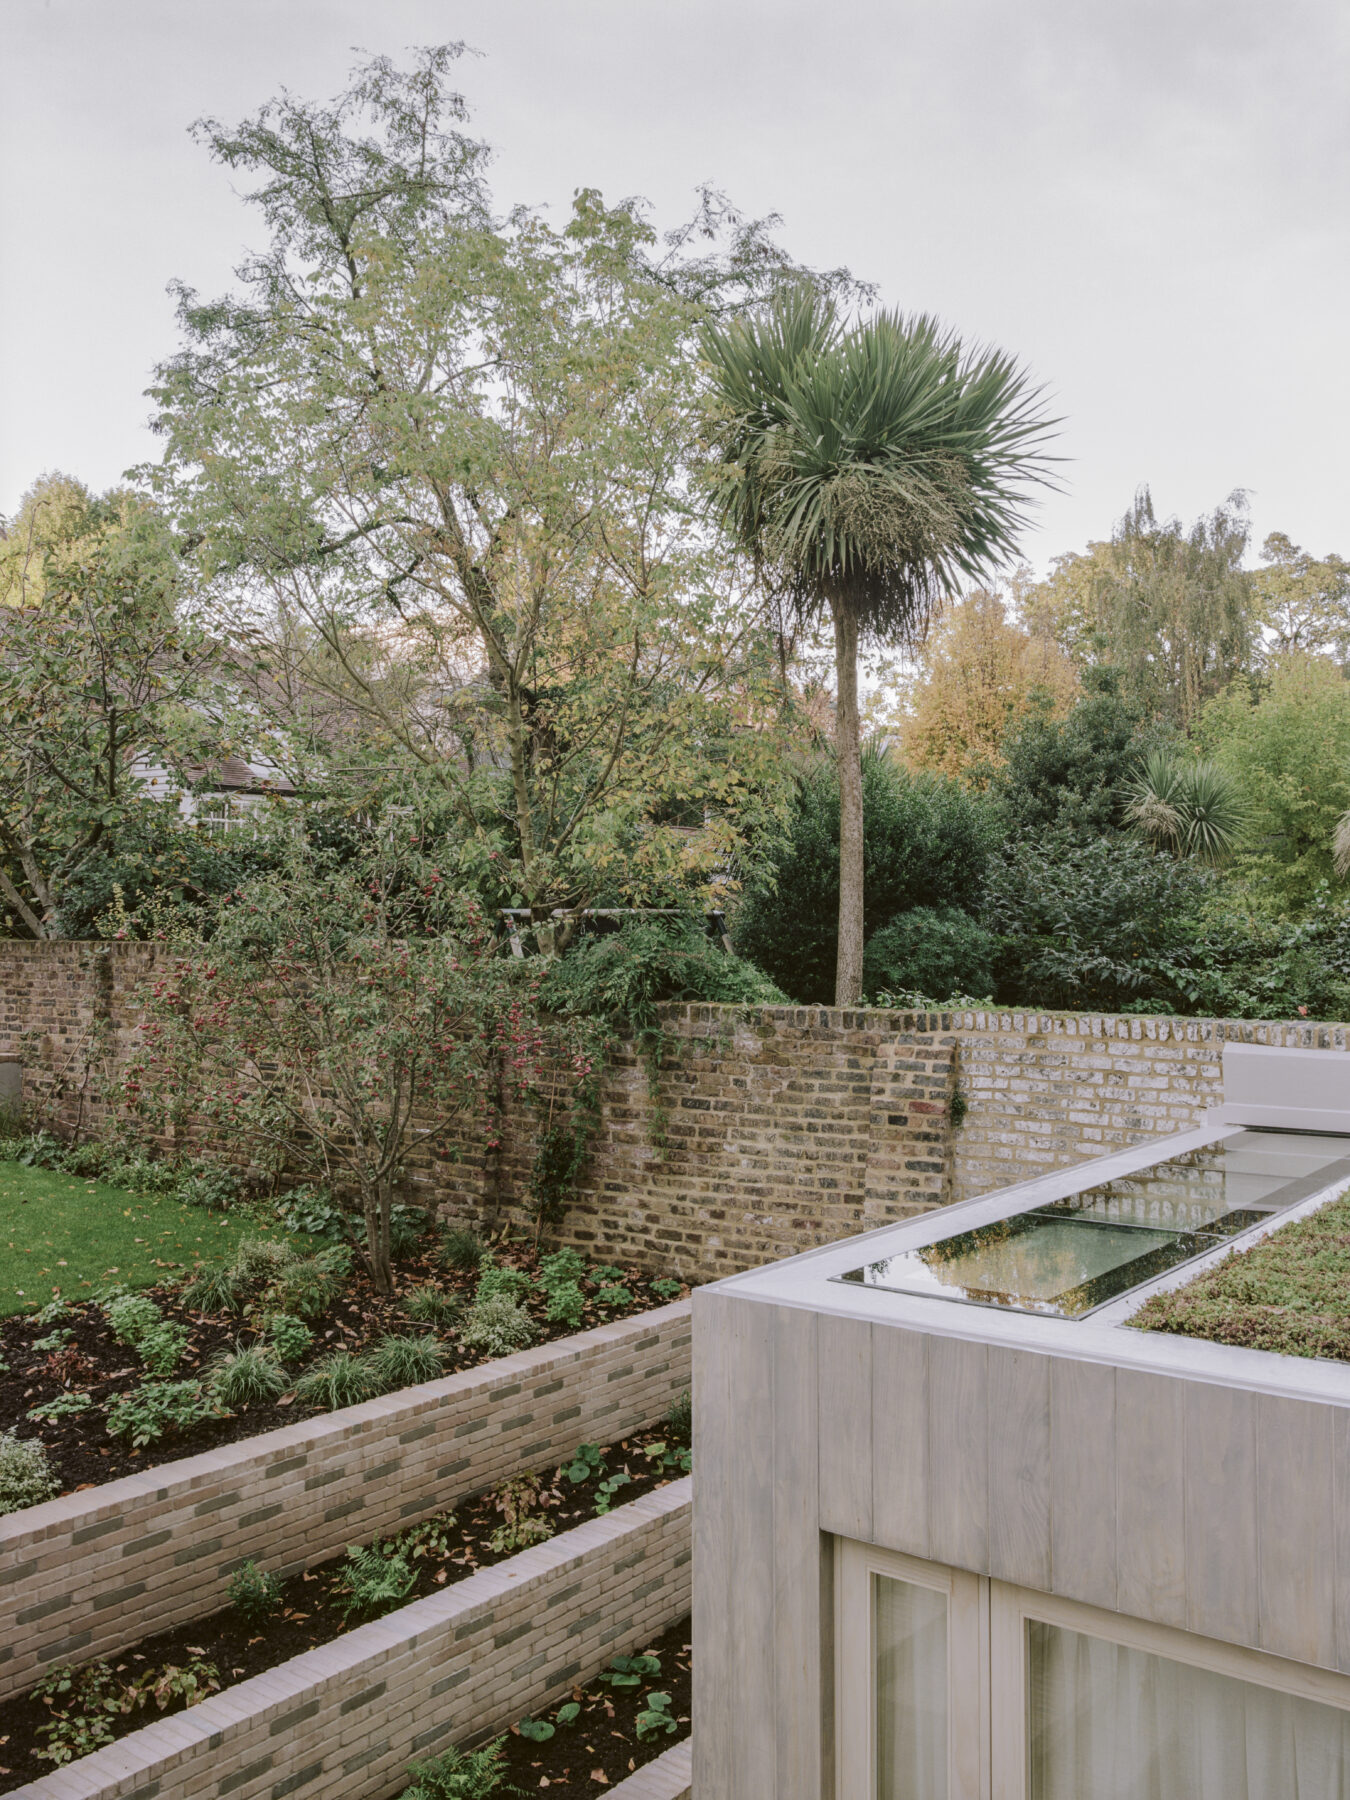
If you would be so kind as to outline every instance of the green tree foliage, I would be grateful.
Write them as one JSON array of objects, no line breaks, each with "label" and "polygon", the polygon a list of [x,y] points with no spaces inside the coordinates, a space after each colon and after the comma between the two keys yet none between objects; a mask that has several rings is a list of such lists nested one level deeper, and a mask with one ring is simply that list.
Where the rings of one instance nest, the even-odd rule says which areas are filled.
[{"label": "green tree foliage", "polygon": [[1252,575],[1261,621],[1269,635],[1266,646],[1267,655],[1276,660],[1291,652],[1331,655],[1342,666],[1350,662],[1350,562],[1334,553],[1317,560],[1282,533],[1268,535],[1262,548],[1262,563]]},{"label": "green tree foliage", "polygon": [[754,964],[726,951],[708,936],[701,921],[687,915],[671,918],[625,920],[619,930],[584,938],[545,971],[537,992],[540,1004],[553,1013],[600,1019],[608,1028],[649,1036],[657,1030],[657,1006],[670,1000],[742,1005],[783,1003],[784,995]]},{"label": "green tree foliage", "polygon": [[317,758],[351,737],[363,763],[418,766],[452,798],[458,830],[510,900],[549,914],[598,899],[654,901],[707,880],[774,804],[780,687],[763,612],[745,606],[744,583],[691,509],[688,472],[697,448],[700,371],[688,351],[699,320],[760,290],[787,266],[764,232],[706,192],[694,227],[660,244],[633,203],[610,208],[586,189],[561,228],[524,208],[494,219],[485,182],[486,149],[465,134],[466,103],[447,85],[461,45],[423,51],[407,71],[378,58],[328,107],[285,95],[233,129],[208,120],[197,131],[219,162],[252,180],[271,243],[240,270],[241,291],[215,303],[181,292],[182,351],[160,369],[155,393],[168,454],[159,476],[214,583],[215,602],[257,656],[257,702],[285,739],[298,718]]},{"label": "green tree foliage", "polygon": [[1001,859],[991,869],[983,921],[1001,940],[997,992],[1005,1002],[1080,1010],[1138,1010],[1141,1004],[1166,1005],[1175,987],[1160,965],[1189,939],[1213,878],[1191,864],[1155,853],[1131,836],[1116,834],[1075,839],[1066,835],[1010,837]]},{"label": "green tree foliage", "polygon": [[[479,917],[444,894],[440,871],[414,850],[376,845],[365,858],[340,863],[297,845],[284,869],[254,881],[220,911],[210,948],[171,960],[145,994],[147,1017],[143,1053],[126,1078],[127,1102],[153,1129],[203,1116],[267,1169],[283,1169],[320,1182],[362,1218],[369,1270],[380,1291],[390,1291],[394,1197],[405,1163],[413,1153],[445,1148],[454,1127],[471,1122],[492,1139],[498,1081],[523,1089],[531,1081],[540,1040],[520,972],[498,954]],[[294,1292],[277,1294],[278,1310],[303,1312]]]},{"label": "green tree foliage", "polygon": [[1125,789],[1125,774],[1153,748],[1164,746],[1171,734],[1148,722],[1136,705],[1122,697],[1114,670],[1089,669],[1086,681],[1089,692],[1062,720],[1042,712],[1030,717],[1004,745],[1005,764],[991,788],[1002,804],[1011,834],[1069,833],[1078,837],[1123,829],[1129,797]]},{"label": "green tree foliage", "polygon": [[[907,772],[873,745],[863,756],[865,930],[870,934],[913,906],[973,909],[980,900],[986,868],[998,838],[998,818],[990,805],[951,779]],[[751,883],[733,917],[733,935],[738,949],[798,1003],[828,1003],[833,997],[839,881],[839,785],[831,766],[810,769],[799,781],[787,837],[776,856],[770,877]]]},{"label": "green tree foliage", "polygon": [[192,705],[203,686],[204,644],[178,617],[179,569],[167,527],[157,509],[125,490],[97,498],[64,477],[47,478],[29,494],[5,541],[6,556],[0,575],[8,602],[0,611],[0,894],[10,910],[11,928],[36,938],[63,934],[62,905],[69,897],[78,916],[80,890],[129,844],[151,831],[152,796],[146,777],[152,765],[170,771],[206,754],[210,736],[205,714]]},{"label": "green tree foliage", "polygon": [[1143,487],[1107,542],[1090,543],[1087,552],[1056,558],[1051,579],[1027,593],[1027,623],[1052,636],[1081,663],[1114,665],[1121,673],[1124,693],[1146,714],[1190,731],[1204,704],[1253,663],[1261,611],[1251,576],[1241,567],[1250,536],[1244,495],[1238,492],[1187,529],[1178,518],[1158,519],[1148,487]]},{"label": "green tree foliage", "polygon": [[1350,805],[1350,686],[1336,665],[1324,657],[1292,653],[1272,665],[1265,683],[1236,682],[1206,708],[1197,737],[1204,749],[1237,783],[1247,804],[1247,824],[1233,871],[1269,912],[1302,913],[1333,874],[1333,844],[1338,820]]},{"label": "green tree foliage", "polygon": [[829,612],[834,629],[839,803],[838,924],[835,1003],[855,1005],[861,994],[865,917],[864,804],[856,665],[861,639],[910,643],[919,638],[939,601],[965,578],[982,580],[1012,553],[1022,520],[1022,490],[1046,475],[1043,447],[1049,425],[1037,393],[1013,360],[997,350],[969,349],[931,317],[884,312],[850,330],[842,328],[834,300],[801,287],[784,292],[763,312],[705,331],[702,348],[713,372],[716,400],[710,428],[717,455],[711,490],[723,524],[752,555],[765,580],[800,618]]},{"label": "green tree foliage", "polygon": [[913,992],[928,1000],[942,1001],[957,996],[989,997],[992,993],[997,940],[967,913],[951,908],[916,907],[902,913],[868,939],[864,956],[865,994],[870,1001],[882,993]]}]

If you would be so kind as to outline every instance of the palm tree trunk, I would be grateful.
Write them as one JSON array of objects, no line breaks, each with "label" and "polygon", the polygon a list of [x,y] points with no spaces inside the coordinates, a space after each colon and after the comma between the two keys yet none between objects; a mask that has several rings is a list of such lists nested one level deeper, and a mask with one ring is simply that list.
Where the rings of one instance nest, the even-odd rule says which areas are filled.
[{"label": "palm tree trunk", "polygon": [[858,627],[856,614],[843,600],[830,599],[834,623],[837,698],[835,742],[840,794],[840,885],[835,1006],[856,1007],[861,999],[864,928],[863,884],[864,850],[860,733],[857,688]]}]

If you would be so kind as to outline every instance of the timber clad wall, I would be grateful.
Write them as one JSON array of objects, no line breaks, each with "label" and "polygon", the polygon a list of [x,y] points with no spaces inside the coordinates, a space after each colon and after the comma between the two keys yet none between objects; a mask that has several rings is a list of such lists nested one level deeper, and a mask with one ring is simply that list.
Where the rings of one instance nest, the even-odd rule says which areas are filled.
[{"label": "timber clad wall", "polygon": [[688,1612],[690,1582],[690,1482],[685,1478],[352,1632],[20,1789],[25,1800],[275,1800],[295,1794],[354,1800],[400,1791],[409,1761],[473,1739],[555,1702],[614,1655],[638,1649]]},{"label": "timber clad wall", "polygon": [[226,1578],[249,1556],[277,1572],[292,1573],[338,1553],[350,1542],[396,1530],[516,1474],[555,1463],[583,1441],[610,1441],[658,1420],[690,1383],[690,1321],[687,1301],[188,1459],[0,1518],[0,1697],[26,1688],[50,1664],[105,1656],[223,1604]]},{"label": "timber clad wall", "polygon": [[[601,1119],[591,1160],[559,1235],[561,1242],[694,1280],[712,1279],[1192,1124],[1220,1098],[1220,1051],[1224,1040],[1346,1051],[1350,1030],[1345,1026],[1014,1012],[923,1014],[807,1008],[673,1006],[662,1010],[670,1045],[653,1084],[633,1053],[620,1054],[604,1077]],[[141,944],[0,942],[0,1051],[23,1056],[28,1100],[58,1113],[66,1128],[99,1117],[99,1081],[125,1061],[137,1038],[136,991],[154,965],[155,947]],[[467,1134],[455,1160],[427,1161],[410,1172],[412,1196],[452,1214],[489,1223],[525,1219],[538,1120],[529,1110],[506,1118],[501,1151],[489,1154]],[[958,1086],[968,1108],[961,1128],[952,1130],[948,1108]]]}]

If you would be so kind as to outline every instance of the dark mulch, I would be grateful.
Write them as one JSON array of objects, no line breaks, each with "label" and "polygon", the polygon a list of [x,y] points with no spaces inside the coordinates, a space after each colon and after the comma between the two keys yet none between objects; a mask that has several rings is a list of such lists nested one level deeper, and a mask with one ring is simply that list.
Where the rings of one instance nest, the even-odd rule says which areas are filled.
[{"label": "dark mulch", "polygon": [[[346,1615],[337,1578],[347,1558],[337,1557],[284,1583],[278,1613],[262,1624],[249,1625],[231,1608],[147,1640],[112,1661],[112,1671],[126,1683],[149,1672],[201,1662],[212,1664],[221,1691],[356,1628],[377,1614]],[[548,1519],[558,1534],[596,1515],[604,1482],[625,1471],[632,1479],[613,1492],[613,1508],[680,1477],[675,1439],[660,1431],[647,1431],[603,1448],[603,1468],[577,1484],[561,1468],[540,1480],[529,1510]],[[423,1541],[425,1552],[407,1558],[416,1580],[400,1604],[408,1604],[516,1554],[510,1546],[493,1549],[489,1539],[504,1523],[501,1488],[470,1500],[432,1522],[444,1525],[444,1545]],[[0,1794],[50,1773],[54,1765],[35,1754],[45,1744],[37,1730],[53,1716],[44,1702],[28,1696],[7,1701],[0,1713]],[[184,1709],[173,1701],[160,1713],[151,1699],[134,1711],[111,1717],[112,1732],[118,1739],[161,1717]],[[629,1729],[621,1763],[597,1761],[591,1766],[627,1771],[627,1757],[635,1752],[635,1730]],[[667,1455],[647,1457],[645,1447],[665,1444]],[[681,1709],[688,1712],[687,1671]],[[666,1686],[653,1679],[643,1691]],[[600,1732],[598,1718],[588,1743]],[[618,1692],[608,1697],[618,1707]]]},{"label": "dark mulch", "polygon": [[[12,1316],[0,1325],[0,1405],[0,1430],[15,1429],[21,1438],[41,1438],[65,1492],[96,1486],[152,1465],[165,1464],[312,1416],[319,1410],[284,1394],[276,1403],[252,1405],[137,1451],[107,1433],[102,1409],[112,1399],[137,1388],[147,1376],[135,1352],[115,1340],[98,1305],[83,1302],[59,1323],[73,1334],[58,1352],[37,1353],[30,1346],[58,1328],[39,1325],[33,1316]],[[306,1321],[315,1334],[314,1350],[290,1372],[297,1380],[317,1358],[337,1347],[359,1350],[387,1333],[419,1330],[401,1309],[400,1298],[409,1288],[432,1281],[466,1305],[472,1297],[477,1275],[445,1270],[431,1248],[398,1261],[394,1295],[377,1295],[366,1274],[354,1269],[337,1301],[322,1316]],[[240,1315],[209,1315],[185,1309],[175,1285],[143,1289],[160,1307],[166,1319],[189,1326],[192,1338],[172,1380],[192,1379],[220,1352],[255,1343],[259,1336]],[[541,1343],[667,1303],[639,1270],[624,1269],[622,1283],[635,1296],[632,1305],[601,1308],[589,1297],[580,1326],[547,1321],[543,1296],[534,1292],[524,1301],[536,1322]],[[87,1411],[37,1423],[27,1417],[29,1409],[62,1393],[88,1393],[94,1403]],[[445,1374],[481,1365],[488,1358],[463,1350],[451,1330],[437,1333],[449,1352]],[[497,1260],[534,1272],[538,1258],[534,1249],[515,1245],[496,1249]]]},{"label": "dark mulch", "polygon": [[[505,1744],[503,1795],[511,1786],[526,1794],[547,1788],[575,1795],[592,1794],[616,1784],[690,1735],[691,1667],[690,1621],[687,1617],[641,1649],[660,1660],[660,1673],[644,1676],[638,1688],[615,1688],[598,1679],[573,1689],[572,1702],[581,1704],[580,1716],[565,1724],[557,1724],[558,1707],[537,1716],[540,1721],[556,1725],[553,1737],[542,1743],[533,1741],[514,1726]],[[636,1718],[648,1708],[648,1696],[655,1691],[668,1695],[668,1712],[678,1725],[674,1734],[662,1730],[640,1738]]]}]

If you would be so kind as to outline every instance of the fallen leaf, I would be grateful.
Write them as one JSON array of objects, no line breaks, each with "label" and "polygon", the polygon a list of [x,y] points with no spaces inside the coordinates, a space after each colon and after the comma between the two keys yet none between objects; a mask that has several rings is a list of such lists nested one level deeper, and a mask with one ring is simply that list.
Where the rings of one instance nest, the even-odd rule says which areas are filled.
[{"label": "fallen leaf", "polygon": [[600,1769],[596,1769],[591,1772],[590,1780],[601,1785],[610,1785],[607,1775]]}]

